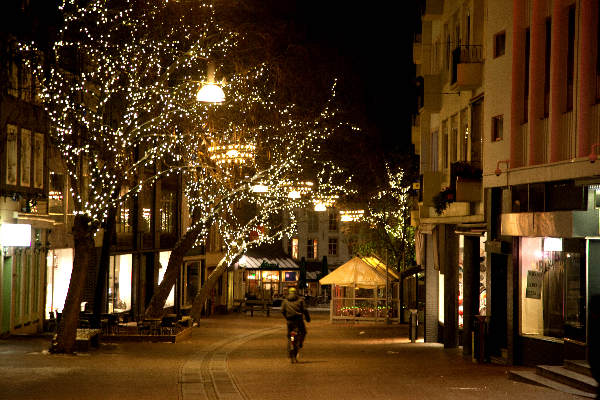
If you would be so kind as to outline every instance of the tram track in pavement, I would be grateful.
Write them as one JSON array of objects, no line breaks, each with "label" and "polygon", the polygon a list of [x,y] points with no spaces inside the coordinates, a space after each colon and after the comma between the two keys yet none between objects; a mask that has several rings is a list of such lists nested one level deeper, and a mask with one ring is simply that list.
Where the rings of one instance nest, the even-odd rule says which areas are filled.
[{"label": "tram track in pavement", "polygon": [[228,367],[227,362],[228,355],[234,350],[249,341],[282,329],[281,327],[262,329],[224,339],[211,345],[207,348],[196,352],[181,366],[178,380],[180,400],[250,400],[243,391]]}]

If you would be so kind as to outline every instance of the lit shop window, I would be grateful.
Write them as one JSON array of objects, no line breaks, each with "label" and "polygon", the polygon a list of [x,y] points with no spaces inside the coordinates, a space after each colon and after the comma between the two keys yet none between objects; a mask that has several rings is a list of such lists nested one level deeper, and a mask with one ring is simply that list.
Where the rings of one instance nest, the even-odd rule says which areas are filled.
[{"label": "lit shop window", "polygon": [[544,336],[560,338],[568,338],[585,342],[586,335],[585,322],[586,315],[585,308],[585,240],[569,239],[532,237],[522,237],[520,241],[520,271],[521,325],[521,334],[525,335]]},{"label": "lit shop window", "polygon": [[61,249],[49,250],[47,254],[47,273],[45,317],[48,318],[51,312],[62,312],[67,294],[71,276],[73,261],[73,249],[69,248]]},{"label": "lit shop window", "polygon": [[112,256],[110,259],[109,273],[108,290],[108,312],[110,313],[123,312],[131,309],[132,268],[132,254],[127,254],[123,255]]},{"label": "lit shop window", "polygon": [[[159,274],[158,283],[159,285],[162,281],[167,268],[171,252],[167,251],[165,252],[160,252],[159,257]],[[165,307],[174,306],[174,285],[173,285],[165,303]]]}]

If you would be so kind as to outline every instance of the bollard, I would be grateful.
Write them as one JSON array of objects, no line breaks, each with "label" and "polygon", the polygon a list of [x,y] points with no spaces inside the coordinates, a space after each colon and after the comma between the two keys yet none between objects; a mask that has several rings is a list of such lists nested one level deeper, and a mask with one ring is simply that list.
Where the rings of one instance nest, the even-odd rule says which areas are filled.
[{"label": "bollard", "polygon": [[409,330],[409,338],[412,343],[416,342],[417,337],[418,333],[418,323],[417,310],[415,309],[410,309]]}]

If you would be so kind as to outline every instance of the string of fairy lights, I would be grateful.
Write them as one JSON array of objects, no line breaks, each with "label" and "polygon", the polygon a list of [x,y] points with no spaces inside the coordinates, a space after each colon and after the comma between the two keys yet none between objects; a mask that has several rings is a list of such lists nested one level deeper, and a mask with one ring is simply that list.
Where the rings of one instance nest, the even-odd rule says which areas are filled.
[{"label": "string of fairy lights", "polygon": [[[198,241],[204,243],[212,226],[216,225],[228,249],[228,259],[249,246],[291,235],[296,226],[293,209],[321,204],[331,207],[340,196],[349,194],[343,171],[332,163],[317,160],[322,144],[338,128],[358,133],[359,128],[339,119],[336,107],[336,81],[327,102],[318,116],[305,115],[293,104],[283,104],[278,100],[273,72],[265,63],[241,72],[227,74],[227,80],[219,82],[227,96],[224,104],[199,103],[194,96],[200,82],[205,81],[207,59],[216,63],[216,76],[224,77],[228,55],[238,47],[240,34],[226,31],[217,22],[212,4],[206,1],[182,4],[157,0],[119,2],[119,8],[111,8],[111,2],[93,0],[82,6],[78,0],[64,0],[60,6],[65,21],[52,50],[56,62],[44,62],[36,43],[22,43],[21,48],[39,83],[42,101],[51,123],[51,139],[67,164],[76,213],[84,213],[94,220],[104,221],[110,208],[119,206],[165,177],[182,173],[185,197],[192,217],[191,229],[201,227]],[[282,224],[281,215],[290,215],[288,223]],[[259,233],[251,239],[248,234],[252,231]],[[263,190],[253,190],[260,185]]]}]

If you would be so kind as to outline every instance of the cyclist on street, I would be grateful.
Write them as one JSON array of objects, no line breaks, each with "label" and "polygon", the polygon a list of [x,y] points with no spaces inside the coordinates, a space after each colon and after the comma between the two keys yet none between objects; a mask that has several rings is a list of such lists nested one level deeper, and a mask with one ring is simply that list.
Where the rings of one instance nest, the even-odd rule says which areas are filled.
[{"label": "cyclist on street", "polygon": [[311,321],[309,313],[305,305],[304,299],[296,294],[296,288],[293,287],[289,289],[289,293],[282,303],[281,311],[287,322],[287,331],[288,337],[292,330],[297,329],[299,336],[299,347],[302,348],[303,342],[307,332],[304,322],[304,317],[308,323]]}]

